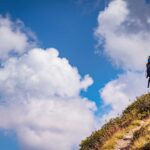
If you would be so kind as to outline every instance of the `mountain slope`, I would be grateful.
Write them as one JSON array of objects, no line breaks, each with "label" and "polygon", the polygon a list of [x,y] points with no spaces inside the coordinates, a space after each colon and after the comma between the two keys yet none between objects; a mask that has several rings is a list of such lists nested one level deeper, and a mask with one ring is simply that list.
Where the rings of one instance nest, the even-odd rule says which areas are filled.
[{"label": "mountain slope", "polygon": [[128,107],[126,109],[122,114],[121,116],[114,119],[112,119],[99,130],[92,133],[92,135],[81,142],[80,146],[80,150],[150,150],[150,94],[146,94],[136,99],[137,100]]}]

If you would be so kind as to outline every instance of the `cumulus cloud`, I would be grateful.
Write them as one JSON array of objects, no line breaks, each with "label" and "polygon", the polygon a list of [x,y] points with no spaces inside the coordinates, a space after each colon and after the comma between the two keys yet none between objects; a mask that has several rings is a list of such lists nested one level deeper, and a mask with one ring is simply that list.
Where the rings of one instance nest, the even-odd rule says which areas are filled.
[{"label": "cumulus cloud", "polygon": [[127,6],[130,11],[129,17],[136,21],[132,21],[132,22],[126,20],[126,22],[128,22],[127,27],[126,29],[131,32],[137,33],[135,32],[140,32],[140,30],[144,31],[148,31],[149,33],[150,28],[148,22],[147,23],[147,18],[149,18],[150,10],[149,8],[150,6],[148,1],[150,0],[142,0],[138,1],[134,0],[124,0],[127,2]]},{"label": "cumulus cloud", "polygon": [[[107,9],[99,14],[98,19],[99,26],[97,28],[95,33],[101,43],[101,39],[104,38],[105,42],[104,46],[106,55],[108,55],[111,59],[114,64],[124,69],[125,70],[141,70],[145,69],[145,66],[146,60],[150,52],[150,45],[149,41],[150,39],[149,32],[141,30],[135,33],[136,32],[131,32],[127,31],[131,28],[126,25],[136,24],[143,24],[136,18],[131,18],[130,15],[131,10],[129,9],[126,1],[122,0],[113,0],[109,5]],[[136,6],[136,1],[135,4]]]},{"label": "cumulus cloud", "polygon": [[[33,33],[28,31],[28,32],[24,32],[25,29],[26,31],[28,30],[24,28],[26,27],[23,27],[23,23],[20,21],[12,22],[9,17],[4,17],[0,15],[0,49],[0,60],[4,60],[8,58],[10,54],[21,54],[28,50],[35,45]],[[29,40],[30,38],[30,42]]]},{"label": "cumulus cloud", "polygon": [[[12,38],[0,39],[0,42],[5,41],[5,43],[10,42],[10,46],[9,48],[4,45],[1,51],[1,59],[2,64],[0,68],[0,128],[6,130],[10,130],[15,132],[21,144],[22,149],[29,150],[70,150],[76,148],[82,139],[91,133],[95,126],[95,117],[94,112],[96,111],[96,107],[95,103],[79,95],[82,90],[87,90],[88,87],[93,84],[93,80],[89,75],[85,75],[85,77],[81,77],[76,67],[71,66],[67,59],[59,57],[59,51],[53,48],[46,49],[36,48],[27,49],[30,44],[26,35],[14,25],[16,30],[12,29],[10,24],[14,24],[7,18],[3,18],[2,26],[9,31],[4,34],[9,33],[13,36]],[[12,50],[20,55],[8,55]],[[18,40],[23,41],[20,48],[18,44]],[[12,41],[16,36],[17,38]]]},{"label": "cumulus cloud", "polygon": [[146,92],[147,92],[145,87],[147,86],[147,83],[145,79],[145,75],[142,73],[131,72],[127,72],[124,74],[119,75],[117,79],[113,80],[106,84],[104,88],[100,90],[100,94],[104,102],[104,105],[107,106],[107,105],[111,106],[111,109],[109,113],[103,116],[103,120],[108,119],[109,121],[109,119],[122,113],[122,109],[123,110],[130,104],[134,101],[136,97],[141,95]]},{"label": "cumulus cloud", "polygon": [[29,103],[23,104],[19,104],[17,103],[9,105],[10,106],[2,105],[0,107],[0,111],[1,115],[0,120],[0,127],[4,129],[11,129],[15,130],[18,138],[22,146],[22,149],[26,149],[49,150],[49,149],[56,150],[56,149],[69,150],[76,146],[80,143],[81,139],[85,138],[92,130],[94,122],[94,117],[92,112],[95,107],[94,103],[92,103],[85,99],[77,98],[73,98],[68,101],[66,99],[54,98],[49,99],[30,99]]},{"label": "cumulus cloud", "polygon": [[92,78],[87,75],[86,75],[84,79],[81,79],[81,77],[78,72],[77,68],[71,66],[66,58],[59,58],[58,55],[58,51],[55,49],[49,49],[45,50],[37,48],[36,49],[32,49],[29,53],[22,56],[23,57],[15,58],[11,58],[6,62],[5,63],[5,67],[0,70],[0,81],[1,83],[0,88],[3,94],[8,96],[9,95],[14,95],[15,91],[22,96],[27,93],[30,95],[38,97],[47,96],[47,97],[52,96],[70,97],[74,97],[78,95],[82,89],[87,89],[87,87],[93,83],[93,82]]},{"label": "cumulus cloud", "polygon": [[[140,1],[130,0],[114,0],[109,3],[107,8],[103,11],[99,13],[98,20],[98,26],[96,29],[95,34],[100,45],[103,41],[104,49],[104,53],[110,58],[111,62],[124,71],[123,73],[119,75],[116,79],[106,84],[104,88],[100,90],[100,94],[103,100],[105,105],[109,105],[112,109],[107,114],[102,117],[104,118],[108,118],[116,116],[129,104],[129,99],[131,100],[135,99],[135,97],[145,93],[147,85],[146,84],[145,74],[144,72],[146,67],[145,67],[147,59],[150,53],[150,33],[147,27],[148,27],[149,11],[146,3],[144,0]],[[142,8],[147,8],[141,13]]]}]

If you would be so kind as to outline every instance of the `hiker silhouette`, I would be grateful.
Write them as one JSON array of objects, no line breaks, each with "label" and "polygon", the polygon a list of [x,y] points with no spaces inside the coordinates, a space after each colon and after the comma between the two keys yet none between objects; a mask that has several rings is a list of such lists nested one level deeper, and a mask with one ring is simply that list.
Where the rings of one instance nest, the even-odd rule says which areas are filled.
[{"label": "hiker silhouette", "polygon": [[150,55],[148,58],[148,61],[146,65],[147,70],[146,72],[147,74],[146,73],[146,78],[148,78],[148,87],[149,89],[150,81]]}]

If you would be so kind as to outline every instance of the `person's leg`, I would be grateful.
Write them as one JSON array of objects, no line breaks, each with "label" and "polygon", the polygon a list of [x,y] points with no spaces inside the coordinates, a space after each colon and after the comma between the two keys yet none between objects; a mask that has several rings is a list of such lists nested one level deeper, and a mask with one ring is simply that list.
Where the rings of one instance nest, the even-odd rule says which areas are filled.
[{"label": "person's leg", "polygon": [[150,76],[148,79],[148,87],[149,89],[150,80]]}]

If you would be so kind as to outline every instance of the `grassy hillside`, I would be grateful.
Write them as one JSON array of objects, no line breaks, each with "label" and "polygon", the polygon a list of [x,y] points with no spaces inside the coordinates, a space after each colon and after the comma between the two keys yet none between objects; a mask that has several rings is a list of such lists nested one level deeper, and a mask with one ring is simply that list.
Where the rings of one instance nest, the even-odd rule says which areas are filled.
[{"label": "grassy hillside", "polygon": [[132,104],[128,107],[126,109],[122,114],[121,116],[114,119],[112,119],[99,130],[92,133],[91,136],[82,141],[80,145],[80,150],[122,150],[150,150],[150,94],[147,94],[140,97]]}]

